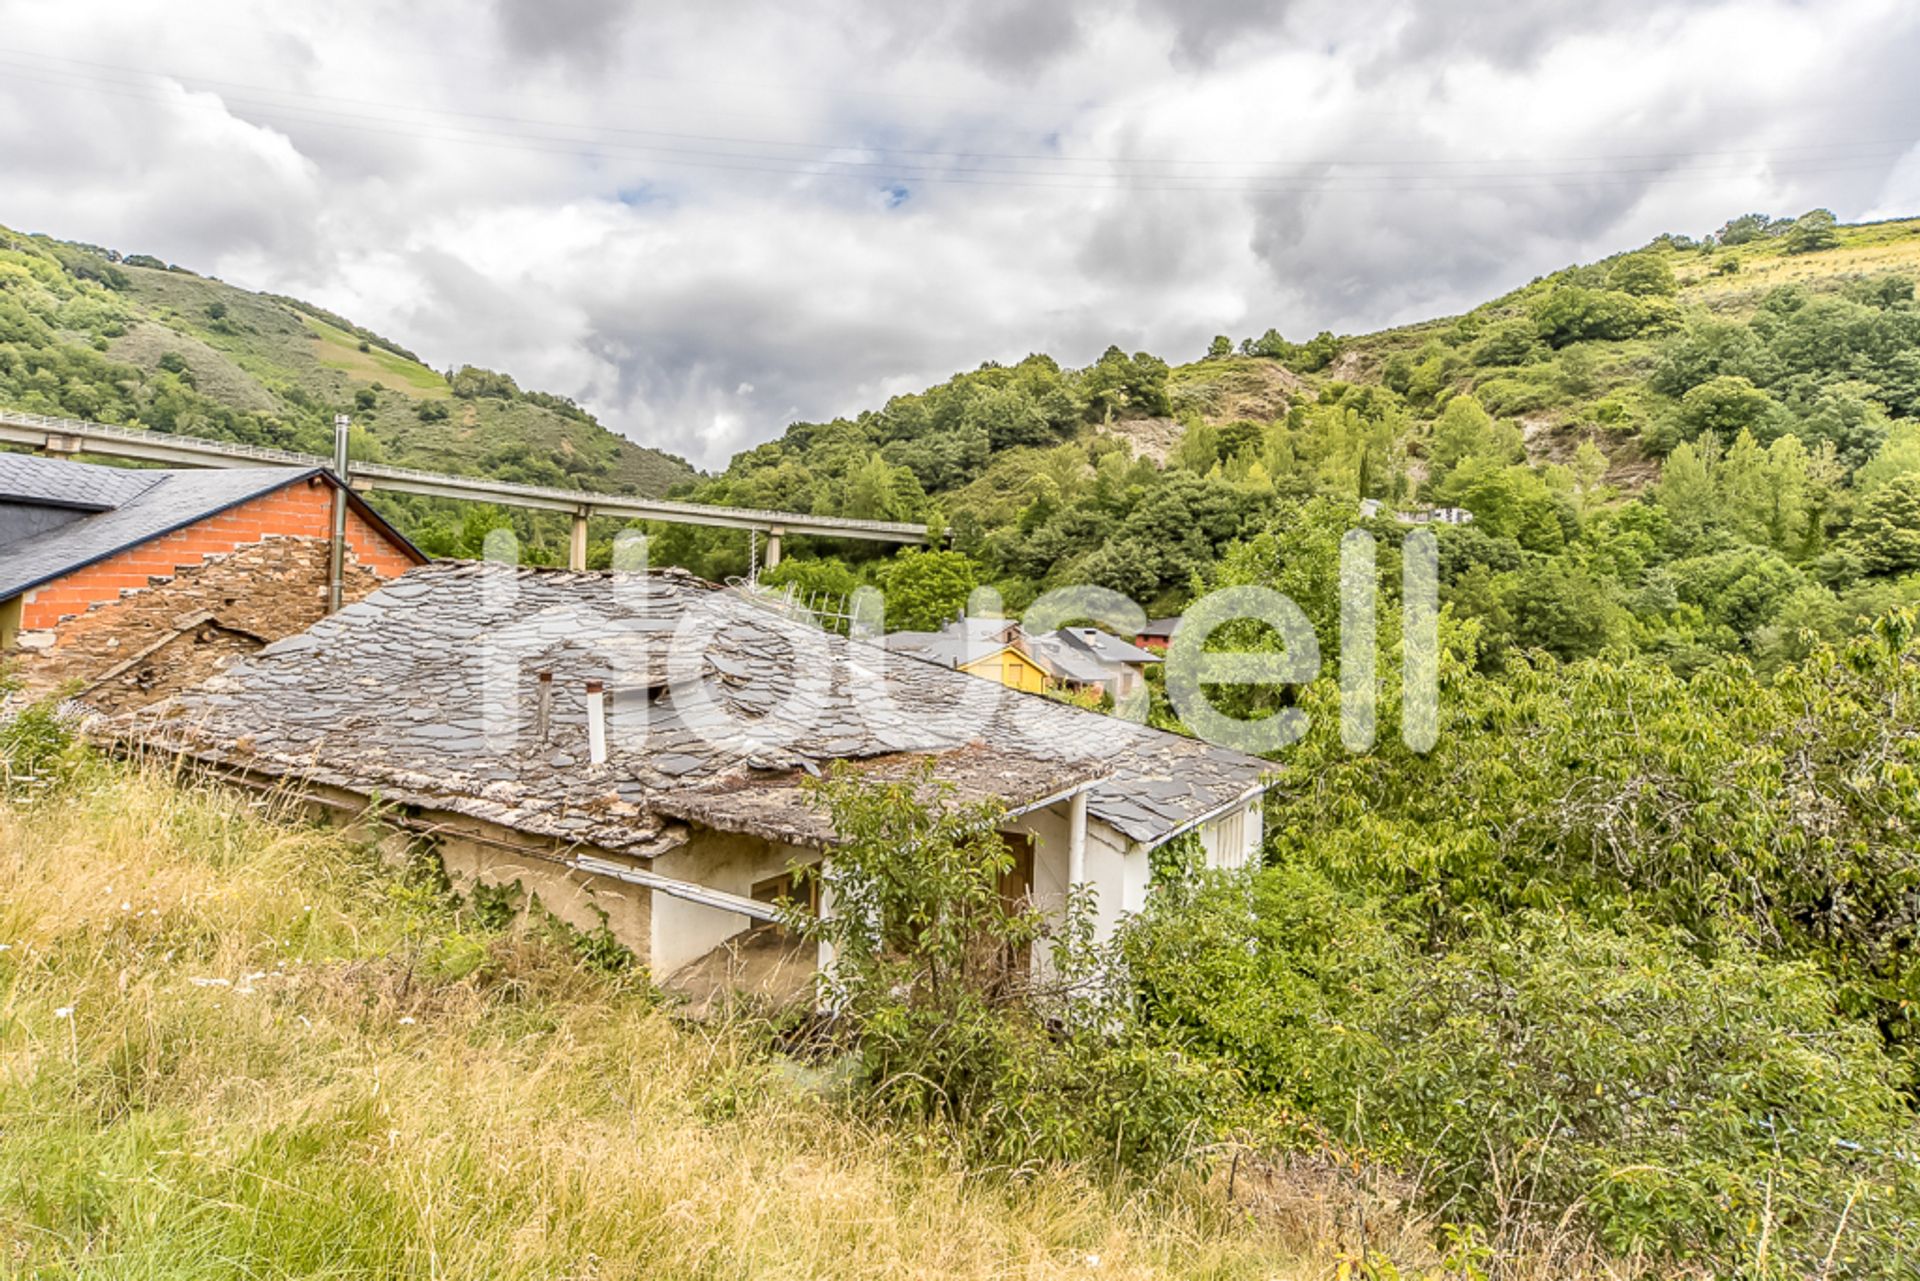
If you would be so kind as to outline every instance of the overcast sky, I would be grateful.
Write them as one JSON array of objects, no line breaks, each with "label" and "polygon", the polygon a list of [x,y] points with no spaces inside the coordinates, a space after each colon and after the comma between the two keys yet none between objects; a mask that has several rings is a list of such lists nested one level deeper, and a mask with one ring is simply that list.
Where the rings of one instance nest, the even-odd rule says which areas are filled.
[{"label": "overcast sky", "polygon": [[1786,215],[1825,205],[1847,220],[1920,212],[1920,6],[1889,0],[1736,3],[1237,0],[984,0],[620,5],[602,0],[412,0],[360,5],[0,3],[0,224],[159,256],[238,284],[304,296],[391,336],[440,367],[469,362],[510,371],[524,386],[573,395],[616,429],[712,468],[795,420],[851,413],[982,363],[1043,351],[1082,365],[1112,343],[1190,360],[1214,333],[1362,331],[1459,310],[1553,268],[1639,244],[1665,230],[1699,234],[1748,209]]}]

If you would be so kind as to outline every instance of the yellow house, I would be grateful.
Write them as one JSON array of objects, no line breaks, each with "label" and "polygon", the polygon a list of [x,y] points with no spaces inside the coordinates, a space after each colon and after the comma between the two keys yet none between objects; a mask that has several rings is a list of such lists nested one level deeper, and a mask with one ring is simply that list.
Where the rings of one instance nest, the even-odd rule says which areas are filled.
[{"label": "yellow house", "polygon": [[1049,679],[1047,673],[1022,651],[1012,645],[1006,645],[992,652],[960,664],[958,670],[973,675],[995,680],[1009,688],[1027,692],[1039,693],[1045,691]]},{"label": "yellow house", "polygon": [[887,634],[884,642],[888,648],[978,677],[994,680],[1011,689],[1036,693],[1044,692],[1050,685],[1049,671],[1026,649],[1026,642],[1017,620],[982,618],[958,618],[936,632],[898,632]]},{"label": "yellow house", "polygon": [[884,637],[887,648],[996,682],[1021,692],[1040,693],[1055,689],[1076,693],[1107,694],[1118,700],[1134,694],[1144,686],[1146,665],[1161,661],[1160,656],[1090,627],[1068,627],[1040,635],[1027,636],[1017,620],[979,617],[954,618],[938,631],[900,631]]}]

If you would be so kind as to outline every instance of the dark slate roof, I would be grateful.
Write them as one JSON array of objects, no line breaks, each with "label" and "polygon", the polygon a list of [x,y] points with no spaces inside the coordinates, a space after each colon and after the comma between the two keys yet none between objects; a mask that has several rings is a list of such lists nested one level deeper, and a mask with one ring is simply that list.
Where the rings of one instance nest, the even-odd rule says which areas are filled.
[{"label": "dark slate roof", "polygon": [[1007,642],[974,636],[950,629],[937,632],[899,632],[886,634],[883,642],[886,649],[951,668],[956,668],[996,654],[1011,647]]},{"label": "dark slate roof", "polygon": [[1030,638],[1027,643],[1032,656],[1054,677],[1079,684],[1100,684],[1115,679],[1123,673],[1118,667],[1102,663],[1092,654],[1067,642],[1056,632]]},{"label": "dark slate roof", "polygon": [[15,453],[0,453],[0,503],[21,503],[99,512],[122,506],[164,479],[168,472],[108,467]]},{"label": "dark slate roof", "polygon": [[[612,575],[448,562],[421,569],[304,632],[233,665],[201,687],[115,722],[115,732],[254,775],[328,785],[500,824],[526,833],[647,857],[680,843],[689,822],[804,844],[829,844],[832,830],[802,790],[805,779],[841,759],[876,777],[900,777],[930,755],[962,800],[993,797],[1017,809],[1095,780],[1088,811],[1137,842],[1152,843],[1261,786],[1268,766],[1259,759],[1068,706],[820,630],[678,571]],[[595,679],[609,686],[609,762],[588,764],[584,685]],[[540,671],[553,673],[548,731],[540,732]]]},{"label": "dark slate roof", "polygon": [[1052,634],[1107,663],[1120,665],[1154,663],[1162,661],[1160,656],[1092,627],[1066,627]]},{"label": "dark slate roof", "polygon": [[1150,620],[1139,634],[1146,637],[1171,638],[1179,627],[1181,620],[1179,616]]},{"label": "dark slate roof", "polygon": [[[84,567],[278,489],[326,472],[321,468],[256,467],[223,469],[133,470],[0,453],[0,505],[65,506],[87,510],[87,516],[0,547],[0,600],[8,599]],[[355,509],[398,545],[425,560],[411,545],[354,495]]]}]

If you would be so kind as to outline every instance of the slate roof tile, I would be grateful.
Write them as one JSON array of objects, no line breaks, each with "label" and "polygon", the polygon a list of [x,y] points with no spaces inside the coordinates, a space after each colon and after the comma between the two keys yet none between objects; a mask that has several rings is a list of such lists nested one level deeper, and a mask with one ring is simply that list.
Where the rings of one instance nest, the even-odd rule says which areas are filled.
[{"label": "slate roof tile", "polygon": [[133,547],[323,471],[319,468],[264,467],[227,469],[135,470],[0,452],[0,505],[64,507],[89,513],[82,518],[6,544],[0,553],[0,600],[7,599]]},{"label": "slate roof tile", "polygon": [[[1259,759],[1028,694],[813,627],[675,570],[651,574],[579,574],[484,564],[428,565],[298,636],[234,664],[203,686],[117,721],[118,733],[259,774],[312,781],[493,821],[528,832],[648,858],[684,840],[686,822],[818,846],[834,838],[803,782],[837,759],[879,778],[902,777],[928,755],[962,801],[991,797],[1017,808],[1091,781],[1089,815],[1148,844],[1260,787],[1270,767]],[[609,712],[609,763],[586,766],[585,681],[626,682]],[[547,736],[537,731],[538,673],[553,671]],[[604,801],[617,790],[635,813],[612,814]],[[549,637],[553,620],[564,620],[568,643],[556,648]]]}]

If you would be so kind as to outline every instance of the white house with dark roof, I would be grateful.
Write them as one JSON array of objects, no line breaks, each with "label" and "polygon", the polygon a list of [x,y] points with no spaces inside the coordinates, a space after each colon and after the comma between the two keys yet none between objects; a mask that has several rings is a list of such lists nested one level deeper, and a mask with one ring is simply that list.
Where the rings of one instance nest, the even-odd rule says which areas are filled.
[{"label": "white house with dark roof", "polygon": [[[997,799],[1016,861],[1014,889],[1057,915],[1073,882],[1092,890],[1101,935],[1146,902],[1150,850],[1192,833],[1214,866],[1240,866],[1257,854],[1267,762],[1070,706],[821,630],[683,573],[579,573],[484,564],[431,565],[150,710],[119,719],[115,732],[185,756],[235,781],[285,788],[313,804],[356,815],[377,797],[388,817],[432,835],[456,880],[518,885],[577,926],[606,925],[664,981],[699,990],[770,939],[771,906],[794,863],[831,862],[836,836],[803,785],[837,761],[877,779],[900,778],[928,759],[960,800]],[[770,988],[808,978],[819,958],[783,956],[777,983],[762,966],[750,981]]]},{"label": "white house with dark roof", "polygon": [[1103,693],[1121,701],[1144,688],[1146,666],[1161,662],[1161,656],[1093,627],[1065,627],[1037,635],[1026,632],[1017,620],[963,615],[934,632],[904,631],[886,634],[884,644],[891,650],[999,681],[1011,688],[1038,691],[1045,689]]},{"label": "white house with dark roof", "polygon": [[1147,666],[1161,662],[1161,656],[1091,626],[1063,627],[1028,639],[1027,650],[1064,688],[1099,691],[1121,701],[1144,689]]}]

